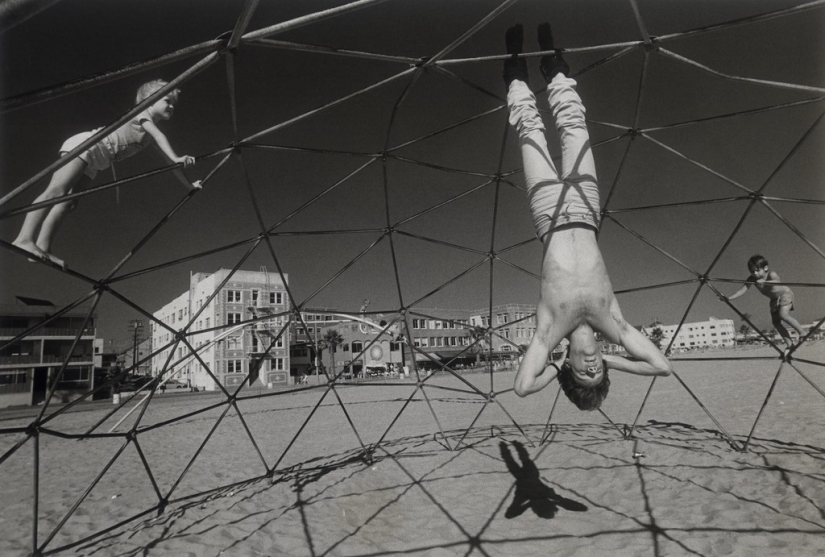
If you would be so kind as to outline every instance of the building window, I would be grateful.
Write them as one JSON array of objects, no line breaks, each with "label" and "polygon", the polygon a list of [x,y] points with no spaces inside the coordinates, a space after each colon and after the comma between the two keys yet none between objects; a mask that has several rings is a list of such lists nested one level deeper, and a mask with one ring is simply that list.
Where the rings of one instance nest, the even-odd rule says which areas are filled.
[{"label": "building window", "polygon": [[210,326],[210,318],[208,317],[206,318],[205,319],[205,328],[207,328],[207,330]]},{"label": "building window", "polygon": [[238,290],[227,290],[227,303],[241,303],[241,292]]},{"label": "building window", "polygon": [[284,362],[283,358],[275,358],[271,360],[270,361],[270,370],[274,370],[279,371],[284,370]]},{"label": "building window", "polygon": [[283,304],[283,293],[281,292],[270,292],[269,297],[269,303],[272,304],[278,305]]},{"label": "building window", "polygon": [[230,325],[237,324],[241,322],[241,317],[242,317],[241,313],[229,312],[231,313],[227,313],[227,324]]},{"label": "building window", "polygon": [[[0,385],[5,385],[26,384],[26,371],[20,370],[13,370],[11,371],[6,371],[0,372]],[[66,369],[64,373],[68,372],[70,369]]]},{"label": "building window", "polygon": [[237,350],[241,349],[241,337],[228,337],[226,346],[228,350]]},{"label": "building window", "polygon": [[363,349],[363,343],[359,341],[353,341],[352,344],[352,352],[358,354],[356,353],[360,353]]},{"label": "building window", "polygon": [[243,362],[239,358],[234,360],[227,360],[227,373],[243,373]]}]

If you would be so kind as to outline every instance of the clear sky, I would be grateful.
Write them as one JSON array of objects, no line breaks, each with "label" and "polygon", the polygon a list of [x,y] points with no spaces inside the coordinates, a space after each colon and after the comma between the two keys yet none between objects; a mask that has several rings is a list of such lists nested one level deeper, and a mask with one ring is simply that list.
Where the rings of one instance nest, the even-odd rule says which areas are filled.
[{"label": "clear sky", "polygon": [[[337,231],[333,234],[275,235],[271,245],[299,303],[307,303],[356,311],[365,297],[376,312],[410,304],[481,261],[489,251],[503,251],[492,269],[488,262],[416,305],[424,307],[477,308],[499,303],[536,303],[541,245],[534,238],[520,172],[513,172],[497,191],[492,175],[517,171],[521,165],[512,132],[508,134],[500,60],[460,62],[444,66],[453,76],[430,68],[415,80],[400,78],[259,137],[254,143],[327,152],[246,148],[212,177],[122,268],[121,275],[256,237],[260,232],[253,196],[267,228],[281,222],[274,232]],[[818,284],[825,278],[824,131],[822,101],[734,117],[719,116],[822,97],[822,93],[728,80],[658,52],[639,48],[579,76],[579,90],[587,107],[604,202],[612,210],[741,196],[744,192],[729,182],[779,198],[818,201],[814,203],[769,201],[771,207],[805,236],[805,242],[765,206],[755,205],[726,249],[719,255],[750,203],[742,200],[615,213],[603,226],[600,243],[616,291],[688,280],[708,271],[711,279],[745,279],[748,256],[765,254],[784,282]],[[133,64],[216,37],[232,29],[245,3],[237,0],[76,0],[58,3],[0,35],[0,95],[4,99]],[[574,71],[584,68],[619,49],[576,50],[643,39],[643,32],[658,37],[800,5],[799,1],[638,0],[639,19],[630,0],[531,1],[515,2],[443,57],[447,61],[502,55],[504,30],[518,21],[526,24],[526,51],[537,50],[534,26],[549,19]],[[403,60],[376,60],[242,44],[232,63],[239,139],[288,121],[409,69]],[[723,74],[825,88],[825,4],[784,17],[663,41],[661,47]],[[59,146],[69,135],[108,124],[131,108],[138,85],[155,78],[171,79],[203,57],[197,55],[0,115],[0,190],[6,194],[56,159]],[[272,39],[416,59],[434,56],[499,7],[499,1],[391,0],[275,35]],[[78,274],[103,279],[184,196],[184,188],[166,173],[83,198],[61,228],[53,249]],[[162,125],[177,153],[203,157],[189,176],[204,179],[220,158],[206,156],[234,142],[226,56],[184,84],[175,117]],[[189,274],[233,267],[250,247],[248,243],[112,284],[120,295],[151,313],[187,288]],[[0,248],[0,303],[21,295],[68,303],[92,291],[89,284]],[[694,283],[619,294],[627,320],[637,325],[681,320],[699,285]],[[343,1],[260,2],[247,28],[249,32],[345,3]],[[127,322],[141,315],[117,297],[106,294],[97,310],[101,337],[128,337]],[[820,287],[795,285],[797,318],[805,324],[825,315],[825,297]],[[737,316],[704,287],[690,310],[687,320]],[[151,149],[117,165],[119,179],[163,166],[160,156]],[[768,301],[754,291],[735,302],[762,327],[769,326]],[[261,243],[241,268],[277,270],[271,252]],[[599,144],[635,126],[643,129],[699,120],[704,122],[649,132],[648,136]],[[10,243],[20,226],[22,215],[0,219],[0,237]],[[46,186],[43,180],[0,211],[27,204]],[[389,240],[380,230],[415,215],[392,235],[400,295]],[[329,279],[380,238],[378,244],[324,288]],[[532,88],[539,89],[541,80],[534,57],[530,62]],[[291,217],[305,202],[338,183],[329,193]],[[488,111],[485,116],[430,137],[432,133]],[[112,172],[102,171],[95,184],[109,183]],[[713,283],[730,295],[739,285]],[[387,162],[369,156],[389,148]],[[452,204],[437,204],[471,190]]]}]

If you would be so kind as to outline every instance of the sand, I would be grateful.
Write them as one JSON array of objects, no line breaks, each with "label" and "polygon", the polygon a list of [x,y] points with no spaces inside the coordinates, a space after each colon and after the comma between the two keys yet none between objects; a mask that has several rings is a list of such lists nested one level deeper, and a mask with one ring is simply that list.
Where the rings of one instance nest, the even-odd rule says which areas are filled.
[{"label": "sand", "polygon": [[[112,435],[80,440],[59,436],[81,434],[116,407],[108,401],[85,404],[44,424],[37,441],[31,437],[0,465],[3,481],[0,515],[0,555],[26,555],[32,551],[33,481],[39,481],[37,539],[44,552],[93,556],[333,556],[416,555],[434,557],[477,555],[528,556],[825,556],[825,399],[792,365],[783,365],[769,401],[753,427],[781,364],[765,349],[721,353],[738,361],[677,361],[678,378],[657,379],[637,420],[651,380],[615,373],[603,413],[578,411],[561,395],[548,423],[557,385],[522,400],[511,392],[513,372],[465,375],[463,379],[492,397],[481,397],[453,376],[436,375],[421,392],[412,380],[304,391],[239,401],[236,409],[219,393],[166,394],[155,397],[140,420],[137,436],[125,437],[140,412],[136,412]],[[825,367],[800,360],[825,361],[825,342],[803,346],[792,364],[821,390],[825,387]],[[32,410],[0,412],[0,428],[27,427],[35,415]],[[27,434],[17,431],[0,436],[3,454]],[[95,431],[105,434],[126,411],[121,410]],[[36,445],[40,472],[33,474]]]}]

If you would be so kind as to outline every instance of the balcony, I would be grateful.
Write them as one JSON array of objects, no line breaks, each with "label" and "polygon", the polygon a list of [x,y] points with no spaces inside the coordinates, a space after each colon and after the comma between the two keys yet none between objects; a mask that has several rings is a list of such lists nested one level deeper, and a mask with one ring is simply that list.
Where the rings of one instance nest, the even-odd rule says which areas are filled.
[{"label": "balcony", "polygon": [[[76,337],[81,330],[77,328],[54,328],[47,327],[36,330],[26,338],[41,337]],[[0,328],[0,337],[5,337],[12,338],[24,333],[28,328]],[[95,337],[95,328],[87,328],[83,330],[82,337]]]},{"label": "balcony", "polygon": [[[40,365],[47,364],[58,365],[63,363],[64,357],[52,355],[46,355],[42,357],[35,355],[14,355],[10,356],[0,356],[0,365]],[[89,365],[93,363],[93,355],[84,356],[80,355],[78,356],[72,356],[69,361],[69,364],[84,364]]]}]

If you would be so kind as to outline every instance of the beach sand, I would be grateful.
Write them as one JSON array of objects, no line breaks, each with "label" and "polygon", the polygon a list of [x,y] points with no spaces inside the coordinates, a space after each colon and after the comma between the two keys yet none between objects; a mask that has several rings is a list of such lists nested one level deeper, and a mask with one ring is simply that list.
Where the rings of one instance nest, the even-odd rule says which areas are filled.
[{"label": "beach sand", "polygon": [[[807,380],[825,389],[825,367],[810,362],[825,362],[825,343],[804,345],[791,363],[782,365],[767,348],[681,356],[674,364],[678,377],[647,379],[614,372],[603,412],[580,412],[561,395],[556,404],[557,384],[522,400],[510,392],[514,372],[431,377],[421,391],[412,380],[309,390],[238,401],[236,410],[221,393],[157,395],[144,411],[136,437],[124,436],[141,411],[136,411],[111,435],[81,440],[59,437],[84,433],[116,407],[107,401],[82,405],[45,423],[36,439],[20,431],[0,436],[3,454],[19,441],[27,440],[2,463],[3,493],[0,514],[0,555],[26,555],[32,551],[33,481],[39,481],[37,539],[44,552],[93,556],[297,556],[416,555],[434,557],[477,555],[526,556],[825,556],[825,398]],[[0,414],[0,428],[27,427],[35,411]],[[94,431],[105,434],[126,411],[122,409]],[[169,497],[169,504],[158,510],[159,499]],[[775,379],[772,396],[758,416]],[[737,360],[703,360],[716,355]],[[40,473],[33,474],[36,452]],[[649,388],[649,399],[636,419]],[[465,381],[487,396],[476,394]]]}]

